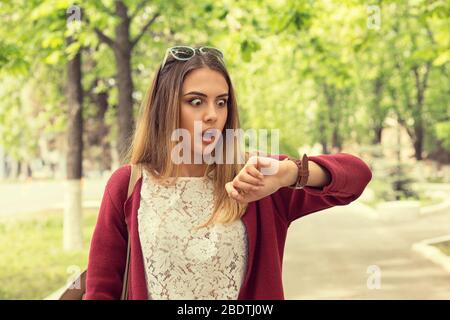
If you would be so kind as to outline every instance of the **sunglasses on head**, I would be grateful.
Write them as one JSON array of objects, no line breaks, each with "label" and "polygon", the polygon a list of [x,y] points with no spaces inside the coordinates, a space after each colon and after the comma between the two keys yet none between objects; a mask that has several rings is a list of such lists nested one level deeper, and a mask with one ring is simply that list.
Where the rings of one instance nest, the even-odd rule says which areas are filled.
[{"label": "sunglasses on head", "polygon": [[166,63],[169,56],[170,55],[177,60],[182,61],[186,61],[192,58],[197,52],[200,54],[212,54],[223,60],[224,56],[222,51],[220,49],[212,47],[205,47],[195,48],[188,46],[173,46],[175,47],[168,48],[165,55],[163,62],[161,66],[161,70],[163,69]]}]

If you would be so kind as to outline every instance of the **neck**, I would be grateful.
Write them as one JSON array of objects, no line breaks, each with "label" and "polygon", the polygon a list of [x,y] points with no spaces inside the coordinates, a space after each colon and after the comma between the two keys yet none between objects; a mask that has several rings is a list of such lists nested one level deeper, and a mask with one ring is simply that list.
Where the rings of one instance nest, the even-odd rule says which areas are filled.
[{"label": "neck", "polygon": [[183,163],[179,165],[179,175],[185,177],[200,177],[204,176],[207,168],[207,164],[185,164]]}]

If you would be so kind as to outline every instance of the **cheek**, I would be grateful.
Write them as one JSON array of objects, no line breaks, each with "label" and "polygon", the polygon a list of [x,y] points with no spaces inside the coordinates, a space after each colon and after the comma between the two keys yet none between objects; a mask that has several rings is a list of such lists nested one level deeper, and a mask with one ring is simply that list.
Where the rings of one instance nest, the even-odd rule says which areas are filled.
[{"label": "cheek", "polygon": [[190,108],[183,108],[183,106],[181,107],[180,116],[180,124],[181,128],[184,128],[189,129],[194,126],[192,124],[195,119],[194,114],[188,109]]},{"label": "cheek", "polygon": [[224,108],[223,111],[222,111],[219,113],[220,121],[222,124],[222,126],[225,125],[227,119],[228,113],[228,108]]},{"label": "cheek", "polygon": [[218,113],[221,120],[225,121],[227,119],[228,113],[228,108],[222,108],[221,110],[220,108]]}]

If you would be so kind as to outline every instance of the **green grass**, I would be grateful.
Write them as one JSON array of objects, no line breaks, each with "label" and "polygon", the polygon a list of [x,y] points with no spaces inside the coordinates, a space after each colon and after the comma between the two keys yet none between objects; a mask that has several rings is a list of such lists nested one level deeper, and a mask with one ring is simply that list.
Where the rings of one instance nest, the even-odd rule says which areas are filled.
[{"label": "green grass", "polygon": [[374,179],[372,180],[371,180],[367,187],[371,189],[374,193],[374,197],[371,199],[365,199],[363,202],[367,205],[375,209],[377,205],[381,200],[382,202],[385,195],[390,188],[389,184],[385,181],[380,179]]},{"label": "green grass", "polygon": [[86,269],[90,241],[97,216],[98,210],[83,210],[83,228],[84,246],[82,250],[74,252],[65,252],[62,247],[62,237],[63,213],[60,209],[32,214],[20,215],[16,218],[4,218],[0,220],[0,250],[1,254],[0,265],[0,299],[42,299],[65,284],[72,274],[71,266],[76,266],[82,270]]},{"label": "green grass", "polygon": [[429,177],[425,179],[427,180],[426,181],[430,183],[445,183],[444,178],[442,177]]},{"label": "green grass", "polygon": [[444,201],[442,200],[444,199],[431,197],[425,196],[424,196],[420,199],[419,199],[421,206],[428,206],[438,204]]},{"label": "green grass", "polygon": [[445,254],[449,256],[450,256],[450,241],[444,241],[446,242],[441,242],[437,244],[433,245],[436,247],[440,250]]}]

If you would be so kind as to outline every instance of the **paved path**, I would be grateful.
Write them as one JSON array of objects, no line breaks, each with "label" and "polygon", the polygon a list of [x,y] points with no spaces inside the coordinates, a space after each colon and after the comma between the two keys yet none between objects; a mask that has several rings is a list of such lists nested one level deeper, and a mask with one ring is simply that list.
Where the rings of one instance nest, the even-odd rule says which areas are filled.
[{"label": "paved path", "polygon": [[[65,184],[63,180],[61,181],[37,181],[10,183],[0,183],[0,217],[55,208],[63,208],[65,193]],[[83,180],[83,201],[85,206],[99,206],[101,198],[103,194],[107,179],[89,179]]]},{"label": "paved path", "polygon": [[[450,234],[450,211],[445,210],[407,222],[383,222],[372,218],[358,207],[352,205],[341,207],[336,207],[312,214],[296,221],[290,227],[286,246],[283,277],[286,299],[450,299],[450,274],[411,250],[411,244],[427,238]],[[367,289],[367,268],[372,265],[378,266],[381,271],[381,289]]]}]

